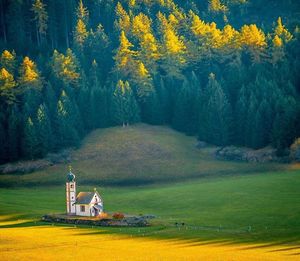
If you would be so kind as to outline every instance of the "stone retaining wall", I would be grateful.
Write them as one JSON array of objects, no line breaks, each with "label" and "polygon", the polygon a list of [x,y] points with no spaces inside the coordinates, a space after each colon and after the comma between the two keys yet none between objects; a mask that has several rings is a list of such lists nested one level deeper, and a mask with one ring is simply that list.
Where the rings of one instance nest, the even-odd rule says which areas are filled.
[{"label": "stone retaining wall", "polygon": [[73,217],[63,217],[52,215],[46,215],[42,217],[42,221],[54,223],[74,224],[79,225],[101,226],[106,227],[145,227],[150,225],[148,221],[144,216],[138,217],[128,217],[121,219],[102,219],[100,220],[79,218]]}]

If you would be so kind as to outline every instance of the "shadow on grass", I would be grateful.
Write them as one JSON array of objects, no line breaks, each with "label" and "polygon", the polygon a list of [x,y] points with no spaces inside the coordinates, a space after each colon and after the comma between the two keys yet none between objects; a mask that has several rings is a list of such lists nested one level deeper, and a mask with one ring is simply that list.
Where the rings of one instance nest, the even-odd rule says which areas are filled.
[{"label": "shadow on grass", "polygon": [[185,248],[201,246],[237,246],[239,251],[243,251],[259,249],[265,249],[265,251],[271,253],[278,252],[288,256],[300,256],[300,236],[293,237],[272,242],[266,242],[255,240],[255,238],[251,238],[251,234],[240,234],[236,237],[222,232],[218,232],[209,234],[205,233],[200,233],[206,231],[197,231],[197,233],[191,234],[179,234],[177,229],[173,227],[163,226],[137,227],[105,227],[82,225],[50,223],[41,221],[21,221],[22,214],[16,218],[16,216],[5,219],[8,221],[13,221],[18,222],[18,217],[21,223],[17,223],[0,225],[0,229],[37,227],[42,229],[50,226],[59,227],[63,229],[68,229],[72,228],[81,230],[75,233],[71,236],[112,235],[119,236],[121,240],[131,238],[153,240],[163,241],[182,248]]}]

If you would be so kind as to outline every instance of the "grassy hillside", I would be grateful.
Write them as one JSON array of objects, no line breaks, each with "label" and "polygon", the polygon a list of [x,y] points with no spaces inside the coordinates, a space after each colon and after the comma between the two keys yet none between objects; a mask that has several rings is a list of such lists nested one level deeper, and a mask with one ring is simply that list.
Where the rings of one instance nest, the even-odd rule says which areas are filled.
[{"label": "grassy hillside", "polygon": [[[97,130],[93,132],[84,140],[80,149],[75,151],[72,155],[72,165],[79,184],[90,184],[95,186],[108,185],[142,185],[155,183],[177,181],[202,177],[213,177],[223,175],[231,175],[287,169],[287,165],[271,164],[260,164],[220,161],[216,161],[212,155],[212,149],[199,150],[195,147],[196,141],[195,137],[190,137],[166,127],[151,126],[143,124],[136,125],[124,128],[118,127]],[[5,187],[11,186],[42,185],[60,185],[65,183],[65,176],[68,168],[68,164],[60,164],[48,168],[44,170],[24,175],[0,175],[0,186]]]}]

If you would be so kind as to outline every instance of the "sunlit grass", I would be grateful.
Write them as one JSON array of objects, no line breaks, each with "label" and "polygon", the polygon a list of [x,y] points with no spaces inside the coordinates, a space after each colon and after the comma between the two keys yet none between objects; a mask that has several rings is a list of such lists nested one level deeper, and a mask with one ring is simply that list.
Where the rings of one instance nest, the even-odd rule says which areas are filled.
[{"label": "sunlit grass", "polygon": [[105,258],[105,260],[209,260],[250,260],[287,260],[296,260],[299,254],[299,250],[296,246],[278,245],[263,245],[259,244],[251,245],[231,244],[230,242],[221,240],[210,242],[204,241],[200,242],[176,240],[167,240],[151,239],[143,237],[137,237],[109,235],[101,229],[87,229],[71,227],[40,226],[38,227],[32,227],[1,229],[1,238],[0,251],[2,260],[78,260],[83,260],[99,258]]}]

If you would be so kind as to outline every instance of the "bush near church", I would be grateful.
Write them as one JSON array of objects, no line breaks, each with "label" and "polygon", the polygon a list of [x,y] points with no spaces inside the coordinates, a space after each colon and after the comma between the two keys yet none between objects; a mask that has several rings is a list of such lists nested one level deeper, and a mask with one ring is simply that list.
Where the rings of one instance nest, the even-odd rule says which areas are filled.
[{"label": "bush near church", "polygon": [[119,219],[119,220],[124,218],[125,216],[123,213],[117,212],[113,214],[113,219]]}]

